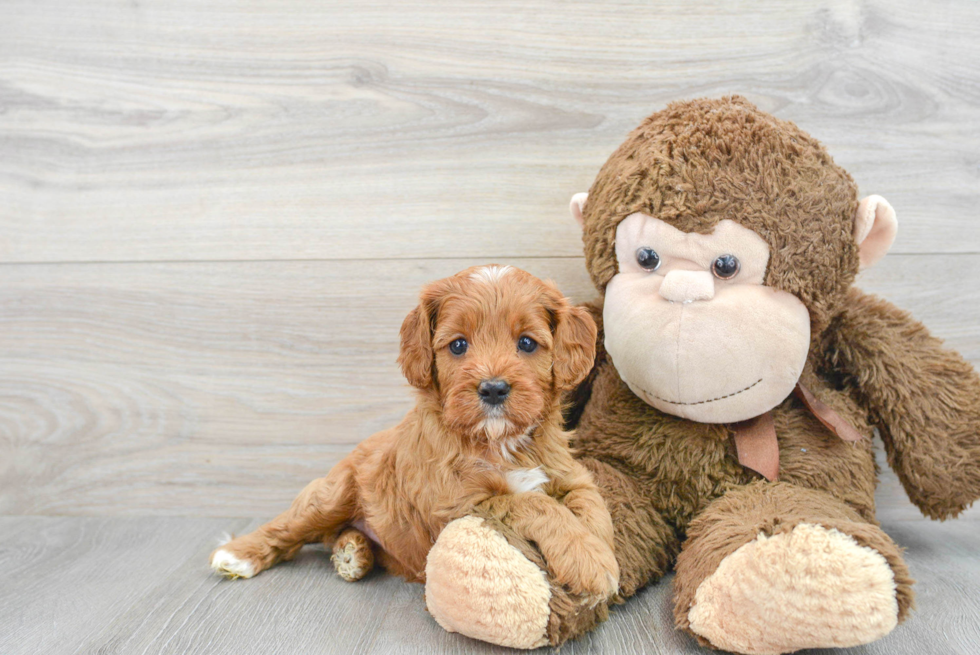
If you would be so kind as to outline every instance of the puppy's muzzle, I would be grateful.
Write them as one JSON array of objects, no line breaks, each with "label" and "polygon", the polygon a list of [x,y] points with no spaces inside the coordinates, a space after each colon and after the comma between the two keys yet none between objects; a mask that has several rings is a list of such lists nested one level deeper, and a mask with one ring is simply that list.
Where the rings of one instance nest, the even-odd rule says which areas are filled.
[{"label": "puppy's muzzle", "polygon": [[483,403],[489,406],[496,406],[502,404],[506,399],[512,387],[506,381],[498,379],[482,380],[478,388],[478,393]]}]

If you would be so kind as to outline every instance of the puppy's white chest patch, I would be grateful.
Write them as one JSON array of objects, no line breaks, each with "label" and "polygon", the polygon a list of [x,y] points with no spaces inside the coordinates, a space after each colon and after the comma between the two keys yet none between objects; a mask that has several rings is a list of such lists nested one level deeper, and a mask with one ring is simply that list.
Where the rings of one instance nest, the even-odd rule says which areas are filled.
[{"label": "puppy's white chest patch", "polygon": [[508,487],[512,493],[518,493],[535,491],[543,493],[543,485],[549,482],[549,478],[539,466],[532,469],[520,469],[508,471],[505,476]]}]

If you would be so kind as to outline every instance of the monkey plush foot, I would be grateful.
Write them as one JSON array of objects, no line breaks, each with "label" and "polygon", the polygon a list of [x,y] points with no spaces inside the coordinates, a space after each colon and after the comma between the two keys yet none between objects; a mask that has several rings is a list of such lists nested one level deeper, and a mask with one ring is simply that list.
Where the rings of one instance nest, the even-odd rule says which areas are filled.
[{"label": "monkey plush foot", "polygon": [[465,517],[452,522],[441,533],[427,558],[425,596],[428,610],[439,624],[447,630],[499,645],[527,649],[548,645],[557,646],[590,630],[608,617],[608,605],[590,596],[572,594],[550,574],[540,551],[500,520],[487,514]]},{"label": "monkey plush foot", "polygon": [[374,556],[371,544],[368,538],[357,529],[351,528],[342,532],[335,541],[332,548],[331,560],[339,576],[350,583],[360,580],[372,570],[374,565]]},{"label": "monkey plush foot", "polygon": [[894,575],[886,559],[872,548],[859,545],[852,537],[836,530],[809,524],[799,524],[792,531],[771,536],[760,535],[723,559],[717,569],[700,584],[688,615],[691,630],[717,647],[745,654],[772,654],[792,652],[804,648],[853,646],[873,641],[887,634],[896,626],[899,612]]},{"label": "monkey plush foot", "polygon": [[498,532],[485,524],[484,519],[472,516],[454,520],[441,533],[427,558],[425,598],[429,612],[444,629],[495,644],[516,648],[530,649],[546,645],[551,595],[549,583],[543,571],[525,557]]},{"label": "monkey plush foot", "polygon": [[688,526],[686,541],[676,563],[674,584],[675,620],[678,627],[695,635],[702,644],[749,655],[788,653],[807,648],[856,646],[882,638],[907,616],[913,603],[912,582],[900,550],[881,528],[825,492],[798,487],[790,483],[761,481],[731,490],[707,506]]}]

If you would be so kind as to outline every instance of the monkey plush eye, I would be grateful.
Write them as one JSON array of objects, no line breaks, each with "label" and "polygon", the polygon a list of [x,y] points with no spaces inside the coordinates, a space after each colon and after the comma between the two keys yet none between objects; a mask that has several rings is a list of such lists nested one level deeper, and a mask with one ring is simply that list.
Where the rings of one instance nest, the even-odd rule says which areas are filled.
[{"label": "monkey plush eye", "polygon": [[534,352],[538,346],[537,342],[531,338],[527,336],[521,336],[518,340],[517,345],[519,350],[528,353]]},{"label": "monkey plush eye", "polygon": [[651,272],[657,270],[661,263],[661,259],[657,252],[651,248],[644,247],[637,250],[636,254],[636,258],[639,265],[646,270]]},{"label": "monkey plush eye", "polygon": [[450,343],[449,348],[450,352],[455,355],[461,355],[466,352],[468,346],[468,342],[464,338],[459,338]]},{"label": "monkey plush eye", "polygon": [[740,265],[739,260],[733,255],[727,254],[719,257],[712,263],[712,272],[717,278],[725,280],[730,279],[737,275],[740,269]]}]

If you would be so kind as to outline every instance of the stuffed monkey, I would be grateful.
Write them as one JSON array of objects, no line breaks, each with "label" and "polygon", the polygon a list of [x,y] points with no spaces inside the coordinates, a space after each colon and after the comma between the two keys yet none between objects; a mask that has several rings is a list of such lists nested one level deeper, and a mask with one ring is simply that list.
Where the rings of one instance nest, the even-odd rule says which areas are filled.
[{"label": "stuffed monkey", "polygon": [[[575,196],[571,209],[582,225],[586,264],[601,297],[590,306],[600,326],[599,351],[593,371],[575,398],[576,447],[580,461],[592,472],[613,517],[623,600],[674,568],[675,624],[706,646],[743,653],[785,653],[805,648],[858,645],[881,638],[908,616],[914,598],[903,554],[875,520],[876,468],[871,438],[877,427],[892,465],[913,503],[930,519],[953,518],[980,496],[980,380],[972,367],[903,311],[852,286],[856,273],[884,256],[896,235],[895,212],[881,196],[858,199],[856,184],[817,141],[794,125],[765,114],[741,97],[675,103],[648,118],[607,161],[589,192]],[[429,610],[444,628],[498,644],[530,648],[573,639],[607,617],[607,606],[588,607],[551,580],[541,553],[507,526],[507,517],[480,510],[447,526],[428,557],[426,594]]]}]

